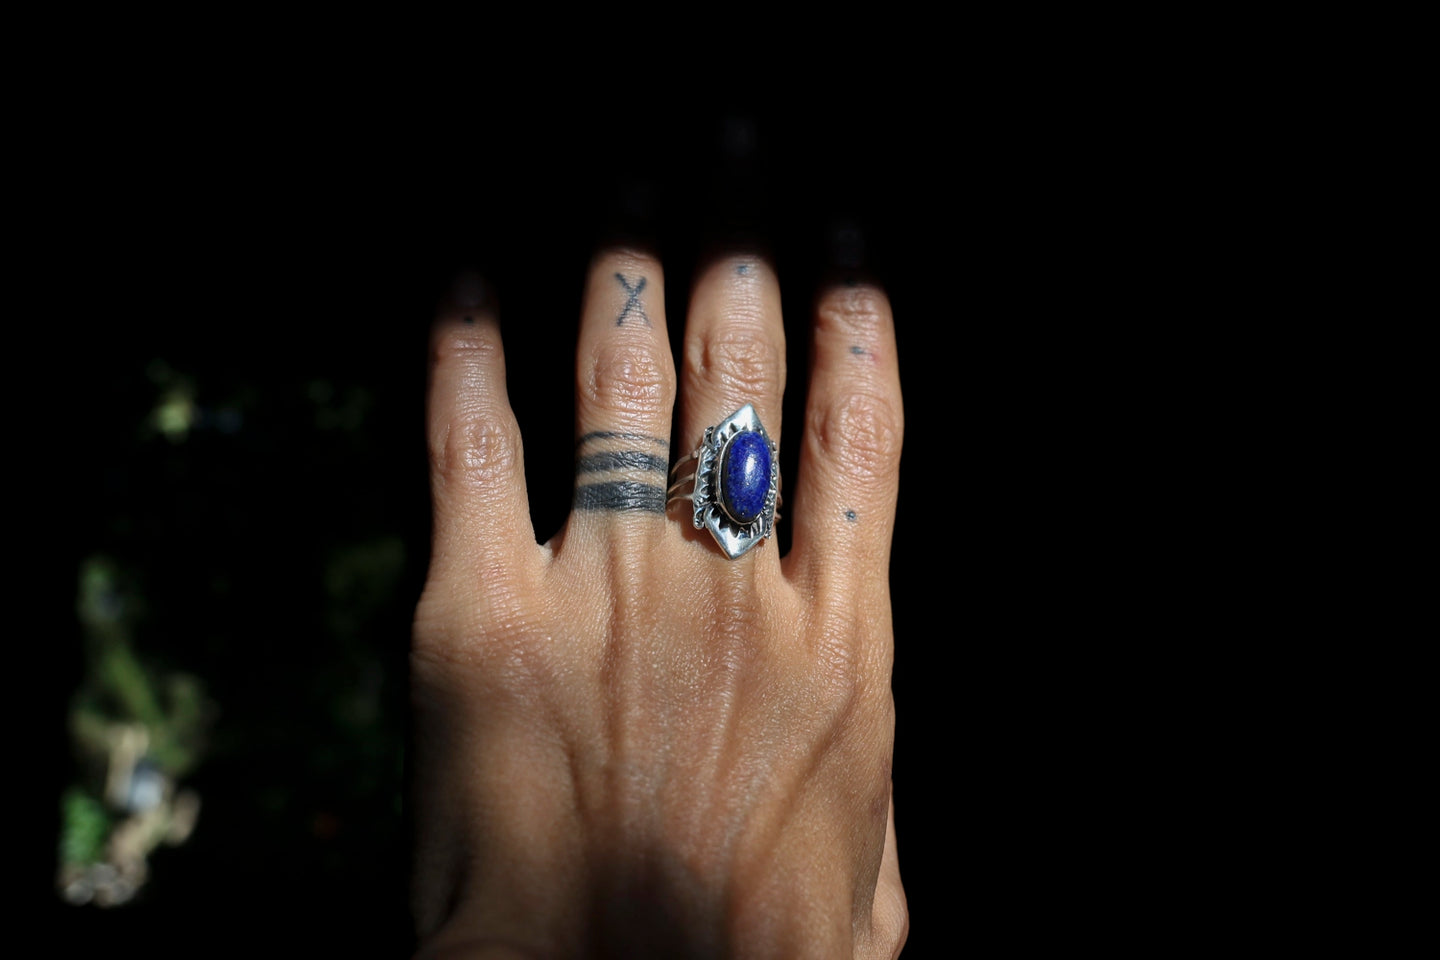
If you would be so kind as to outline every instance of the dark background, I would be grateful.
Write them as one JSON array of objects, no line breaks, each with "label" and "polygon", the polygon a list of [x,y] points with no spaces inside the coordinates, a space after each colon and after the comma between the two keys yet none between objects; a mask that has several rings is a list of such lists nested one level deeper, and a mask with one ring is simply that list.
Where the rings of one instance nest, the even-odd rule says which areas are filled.
[{"label": "dark background", "polygon": [[[995,145],[981,164],[957,135],[974,120],[935,100],[918,119],[863,100],[765,110],[710,108],[643,117],[633,110],[485,111],[439,119],[394,104],[345,109],[317,102],[252,113],[243,96],[200,113],[153,101],[101,133],[108,162],[83,165],[82,241],[67,248],[62,309],[81,314],[51,346],[74,365],[74,406],[62,405],[80,464],[57,574],[70,578],[56,599],[69,611],[74,572],[87,556],[114,558],[135,607],[135,644],[148,664],[198,675],[217,707],[205,760],[189,780],[205,802],[194,838],[152,857],[152,878],[137,902],[108,912],[39,900],[65,944],[150,943],[161,956],[232,949],[398,956],[410,948],[401,796],[409,619],[423,580],[429,537],[423,425],[426,326],[453,267],[475,261],[495,278],[501,305],[512,401],[522,422],[536,535],[547,539],[569,509],[574,334],[584,265],[604,231],[621,225],[649,232],[664,260],[671,334],[679,338],[690,272],[715,241],[761,242],[780,271],[790,351],[785,423],[802,423],[809,302],[837,266],[881,281],[894,304],[907,425],[892,574],[898,725],[894,771],[898,837],[913,926],[907,956],[947,955],[961,922],[994,924],[1066,877],[1063,865],[1039,882],[1029,871],[1039,836],[1066,835],[1046,797],[1067,775],[1054,767],[1037,794],[1031,771],[1064,752],[1064,732],[1044,741],[1055,757],[1011,750],[1036,720],[1006,696],[1014,661],[1036,658],[1019,703],[1067,669],[1038,634],[1073,594],[1038,603],[1022,589],[1067,560],[1075,522],[1052,492],[1004,537],[1011,506],[1049,484],[1025,449],[1048,438],[1005,436],[1036,400],[1032,388],[1067,345],[1041,307],[1065,274],[1031,278],[1024,267],[1061,239],[1033,235],[1034,214],[1055,188],[1029,183],[1030,159]],[[86,673],[82,630],[72,622],[54,681],[51,747],[64,756],[65,701]],[[182,380],[193,388],[196,419],[182,441],[170,441],[146,426],[161,393]],[[1038,559],[1032,546],[1042,534],[1062,546]],[[78,774],[63,761],[55,790]],[[34,842],[43,862],[55,830]],[[794,476],[794,437],[781,468]]]}]

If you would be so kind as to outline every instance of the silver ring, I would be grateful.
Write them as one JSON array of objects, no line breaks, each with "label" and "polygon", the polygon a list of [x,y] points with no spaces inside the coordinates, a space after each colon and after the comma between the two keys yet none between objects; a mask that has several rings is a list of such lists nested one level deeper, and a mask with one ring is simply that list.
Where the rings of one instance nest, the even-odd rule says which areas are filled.
[{"label": "silver ring", "polygon": [[736,559],[773,534],[779,490],[778,445],[769,438],[752,405],[747,404],[719,423],[707,429],[697,450],[678,461],[670,470],[666,504],[689,500],[693,506],[692,522],[696,529],[708,529],[728,558]]}]

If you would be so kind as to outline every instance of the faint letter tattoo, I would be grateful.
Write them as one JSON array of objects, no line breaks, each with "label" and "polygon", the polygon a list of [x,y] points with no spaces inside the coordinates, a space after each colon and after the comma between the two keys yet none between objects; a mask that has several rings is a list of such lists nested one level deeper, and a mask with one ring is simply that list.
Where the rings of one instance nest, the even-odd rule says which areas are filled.
[{"label": "faint letter tattoo", "polygon": [[627,293],[627,300],[616,321],[616,325],[622,325],[632,313],[637,314],[646,326],[652,326],[651,322],[646,314],[640,301],[640,295],[647,283],[647,278],[642,276],[632,287],[623,275],[617,272],[614,276]]}]

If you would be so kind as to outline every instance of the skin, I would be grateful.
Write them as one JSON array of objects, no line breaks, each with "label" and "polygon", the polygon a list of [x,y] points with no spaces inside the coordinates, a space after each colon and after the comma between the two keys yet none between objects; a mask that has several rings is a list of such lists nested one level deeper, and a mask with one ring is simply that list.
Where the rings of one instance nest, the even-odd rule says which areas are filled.
[{"label": "skin", "polygon": [[[417,830],[413,907],[424,958],[686,957],[881,958],[898,956],[909,924],[896,855],[890,775],[895,718],[890,685],[893,643],[887,576],[903,422],[891,311],[883,292],[869,285],[839,286],[822,292],[811,323],[812,377],[804,423],[781,428],[785,349],[778,281],[770,265],[756,258],[723,259],[700,274],[691,295],[678,377],[667,341],[662,265],[634,251],[607,250],[590,266],[577,349],[577,496],[565,529],[541,546],[530,526],[519,431],[507,399],[497,317],[472,301],[446,305],[433,328],[428,423],[435,527],[432,563],[416,616],[412,652]],[[794,548],[782,559],[772,539],[732,562],[689,519],[689,502],[663,508],[664,466],[691,451],[669,449],[678,378],[679,438],[686,444],[749,401],[774,440],[801,444],[799,477],[781,479]]]}]

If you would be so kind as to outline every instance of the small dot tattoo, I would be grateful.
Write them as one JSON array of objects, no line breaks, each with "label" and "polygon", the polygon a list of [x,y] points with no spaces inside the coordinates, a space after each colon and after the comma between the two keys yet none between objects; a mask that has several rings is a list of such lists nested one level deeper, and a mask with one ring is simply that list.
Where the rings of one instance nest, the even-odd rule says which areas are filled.
[{"label": "small dot tattoo", "polygon": [[858,518],[856,512],[853,510],[847,510],[845,514],[847,520],[851,522],[855,522]]},{"label": "small dot tattoo", "polygon": [[467,315],[463,318],[463,322],[467,324],[474,324],[474,319],[472,315]]},{"label": "small dot tattoo", "polygon": [[738,275],[747,275],[750,270],[750,266],[747,264],[740,264],[736,266],[735,271]]},{"label": "small dot tattoo", "polygon": [[860,345],[853,345],[849,348],[852,355],[860,356],[865,354],[866,352]]}]

